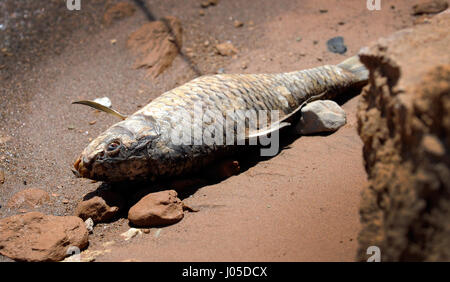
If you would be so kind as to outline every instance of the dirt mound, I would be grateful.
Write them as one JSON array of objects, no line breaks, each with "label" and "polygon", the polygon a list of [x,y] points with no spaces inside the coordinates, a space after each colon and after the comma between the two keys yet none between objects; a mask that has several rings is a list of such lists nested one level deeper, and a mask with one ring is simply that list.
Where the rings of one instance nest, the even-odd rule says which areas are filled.
[{"label": "dirt mound", "polygon": [[359,106],[358,119],[358,131],[364,143],[363,149],[366,169],[369,179],[369,185],[364,191],[360,210],[362,227],[359,237],[359,246],[358,259],[367,259],[366,251],[370,245],[380,247],[382,261],[433,261],[450,259],[450,154],[450,57],[448,51],[450,40],[450,13],[445,13],[435,17],[430,24],[417,26],[414,30],[410,29],[401,31],[386,39],[382,39],[376,44],[362,52],[361,59],[370,70],[370,83],[365,89]]}]

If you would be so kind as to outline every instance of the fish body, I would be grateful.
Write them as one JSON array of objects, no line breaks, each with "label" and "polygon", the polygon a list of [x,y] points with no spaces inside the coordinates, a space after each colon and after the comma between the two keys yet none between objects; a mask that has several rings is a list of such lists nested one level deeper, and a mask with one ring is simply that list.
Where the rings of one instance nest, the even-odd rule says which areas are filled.
[{"label": "fish body", "polygon": [[[166,92],[138,111],[112,126],[89,144],[75,164],[75,168],[82,177],[111,182],[148,179],[153,180],[160,177],[175,176],[196,171],[237,150],[239,140],[239,136],[245,139],[261,130],[282,122],[312,97],[330,98],[367,79],[367,70],[362,66],[357,57],[353,57],[338,65],[326,65],[311,69],[287,73],[273,74],[224,74],[199,77],[181,86]],[[253,122],[246,113],[265,113],[256,117],[257,123]],[[240,136],[238,125],[243,125],[244,130]]]}]

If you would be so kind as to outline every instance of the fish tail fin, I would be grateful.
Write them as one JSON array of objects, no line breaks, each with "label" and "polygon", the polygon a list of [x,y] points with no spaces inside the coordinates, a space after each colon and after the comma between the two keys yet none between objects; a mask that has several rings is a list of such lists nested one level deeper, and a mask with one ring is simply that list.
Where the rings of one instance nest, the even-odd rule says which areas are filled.
[{"label": "fish tail fin", "polygon": [[361,62],[358,55],[349,58],[338,64],[337,66],[343,69],[352,73],[356,77],[359,82],[364,82],[368,80],[369,72],[368,70]]}]

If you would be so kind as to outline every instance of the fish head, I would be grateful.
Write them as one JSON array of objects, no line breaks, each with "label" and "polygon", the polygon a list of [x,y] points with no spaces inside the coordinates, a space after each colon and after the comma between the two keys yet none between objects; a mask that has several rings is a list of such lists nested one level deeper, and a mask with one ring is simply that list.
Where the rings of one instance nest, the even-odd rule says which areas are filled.
[{"label": "fish head", "polygon": [[102,181],[111,182],[118,182],[128,180],[136,180],[145,179],[151,177],[152,171],[152,160],[151,156],[148,152],[153,143],[160,136],[158,123],[153,117],[139,116],[132,116],[125,120],[115,124],[101,134],[86,147],[74,164],[74,168],[81,177]]}]

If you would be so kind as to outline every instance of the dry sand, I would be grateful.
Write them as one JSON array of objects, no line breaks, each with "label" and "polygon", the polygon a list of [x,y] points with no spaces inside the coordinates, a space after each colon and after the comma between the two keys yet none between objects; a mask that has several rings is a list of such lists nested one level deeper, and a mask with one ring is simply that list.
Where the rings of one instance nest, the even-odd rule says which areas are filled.
[{"label": "dry sand", "polygon": [[[343,107],[348,115],[348,124],[332,135],[302,137],[293,141],[278,156],[258,163],[240,174],[216,184],[203,187],[184,201],[201,209],[196,213],[188,213],[180,223],[158,230],[153,228],[150,233],[125,243],[119,235],[129,228],[127,219],[121,219],[113,223],[96,225],[90,239],[90,250],[111,250],[97,257],[97,261],[118,261],[130,259],[144,261],[351,261],[355,259],[357,247],[356,237],[360,228],[358,210],[361,191],[366,182],[362,156],[362,143],[357,135],[355,114],[359,96],[344,101]],[[63,47],[56,55],[50,48],[37,62],[22,70],[12,67],[2,71],[0,141],[0,167],[5,173],[5,183],[0,185],[0,218],[19,212],[5,208],[5,203],[16,192],[26,188],[41,188],[52,194],[52,203],[39,210],[56,215],[72,215],[77,203],[85,193],[95,190],[101,184],[74,177],[71,171],[72,163],[88,142],[117,120],[113,117],[70,103],[75,100],[108,96],[116,109],[126,113],[132,113],[160,94],[196,77],[184,60],[177,56],[172,66],[156,79],[148,78],[145,71],[132,69],[134,58],[126,48],[126,37],[147,21],[139,9],[133,16],[107,27],[97,26],[88,28],[81,21],[79,30],[65,34]],[[368,11],[363,0],[246,1],[228,0],[204,10],[205,16],[200,16],[200,1],[147,1],[156,17],[173,16],[180,18],[183,28],[183,50],[193,52],[193,60],[204,74],[213,74],[221,67],[228,73],[286,72],[322,65],[338,63],[372,41],[413,24],[410,1],[395,1],[395,7],[382,0],[382,11]],[[343,36],[348,49],[346,56],[327,52],[326,41],[333,36]],[[234,58],[215,55],[214,45],[229,40],[240,51]],[[244,22],[242,27],[235,28],[234,20]],[[90,16],[103,16],[101,11]]]}]

